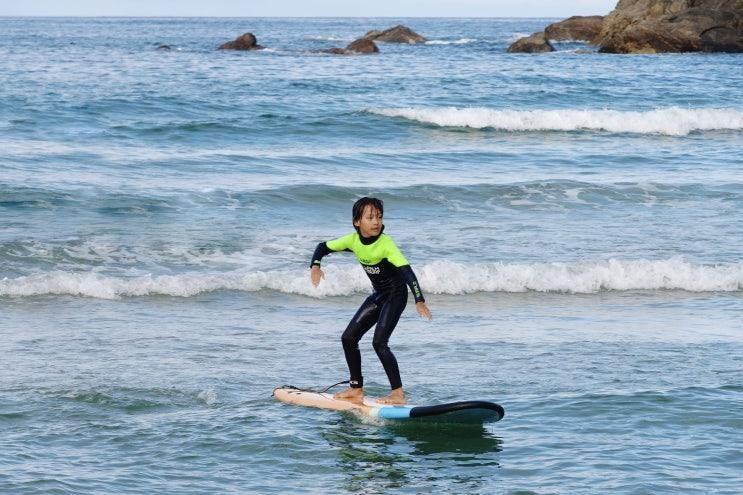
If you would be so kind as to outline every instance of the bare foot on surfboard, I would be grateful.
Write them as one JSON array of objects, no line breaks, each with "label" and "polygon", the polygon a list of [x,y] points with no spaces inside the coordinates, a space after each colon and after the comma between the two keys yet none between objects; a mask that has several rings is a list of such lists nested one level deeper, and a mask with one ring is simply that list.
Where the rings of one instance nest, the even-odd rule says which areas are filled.
[{"label": "bare foot on surfboard", "polygon": [[344,400],[352,402],[356,402],[363,403],[364,393],[363,388],[348,388],[344,390],[335,394],[332,398],[339,400]]},{"label": "bare foot on surfboard", "polygon": [[377,399],[377,402],[381,404],[396,405],[404,405],[406,402],[406,398],[402,387],[395,389],[393,389],[389,395],[385,397]]}]

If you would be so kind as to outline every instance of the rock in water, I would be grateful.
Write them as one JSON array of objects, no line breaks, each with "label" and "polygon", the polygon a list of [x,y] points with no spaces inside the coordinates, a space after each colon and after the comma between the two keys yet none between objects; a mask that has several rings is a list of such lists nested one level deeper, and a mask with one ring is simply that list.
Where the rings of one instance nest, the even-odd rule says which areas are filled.
[{"label": "rock in water", "polygon": [[739,53],[743,52],[743,36],[740,30],[727,27],[714,27],[702,33],[701,38],[703,50],[709,52],[722,52]]},{"label": "rock in water", "polygon": [[601,32],[596,40],[601,52],[610,53],[647,53],[704,51],[709,52],[743,52],[743,0],[620,0],[615,9],[606,18]]},{"label": "rock in water", "polygon": [[591,42],[598,36],[601,31],[604,19],[604,16],[574,16],[562,21],[548,25],[544,31],[547,38],[551,40],[564,41],[584,41]]},{"label": "rock in water", "polygon": [[345,50],[357,53],[378,53],[379,49],[375,43],[368,39],[362,38],[354,41],[347,46]]},{"label": "rock in water", "polygon": [[509,46],[508,53],[532,53],[551,52],[555,50],[546,37],[544,32],[537,32],[527,37],[521,38]]},{"label": "rock in water", "polygon": [[379,37],[383,34],[383,31],[377,30],[371,30],[366,33],[363,37],[364,38],[371,39],[375,39]]},{"label": "rock in water", "polygon": [[218,49],[235,50],[256,50],[264,48],[257,44],[257,39],[252,33],[248,32],[240,36],[235,39],[235,40],[224,43],[218,47]]},{"label": "rock in water", "polygon": [[351,43],[345,48],[333,48],[324,51],[326,53],[342,55],[359,54],[367,54],[378,53],[379,49],[373,41],[365,38],[360,38]]},{"label": "rock in water", "polygon": [[399,25],[392,28],[382,31],[375,30],[367,32],[364,36],[365,39],[382,42],[401,43],[415,44],[421,42],[426,42],[428,39],[422,36],[403,25]]}]

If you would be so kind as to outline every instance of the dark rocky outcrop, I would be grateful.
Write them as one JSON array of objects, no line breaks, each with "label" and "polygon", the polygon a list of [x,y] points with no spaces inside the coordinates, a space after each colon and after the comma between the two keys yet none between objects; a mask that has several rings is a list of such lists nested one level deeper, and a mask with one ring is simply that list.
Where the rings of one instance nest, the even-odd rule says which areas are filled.
[{"label": "dark rocky outcrop", "polygon": [[537,32],[527,37],[521,38],[509,46],[508,53],[530,53],[551,52],[555,50],[554,48],[546,37],[544,32]]},{"label": "dark rocky outcrop", "polygon": [[595,41],[600,47],[600,52],[611,53],[647,53],[704,51],[709,52],[743,52],[743,0],[620,0],[615,9],[606,18],[601,32]]},{"label": "dark rocky outcrop", "polygon": [[728,27],[715,27],[706,31],[701,34],[701,41],[704,50],[710,52],[722,52],[739,53],[743,52],[743,37],[739,28],[738,30]]},{"label": "dark rocky outcrop", "polygon": [[413,31],[409,28],[403,25],[399,25],[383,31],[373,30],[366,33],[363,38],[374,41],[382,42],[415,44],[416,43],[429,41],[426,38]]},{"label": "dark rocky outcrop", "polygon": [[257,50],[265,48],[257,43],[257,39],[252,33],[248,32],[240,36],[235,39],[235,40],[224,43],[218,47],[218,49],[233,50]]},{"label": "dark rocky outcrop", "polygon": [[548,25],[544,31],[546,38],[550,40],[563,41],[584,41],[591,42],[598,36],[601,31],[604,19],[604,16],[574,16],[562,21]]},{"label": "dark rocky outcrop", "polygon": [[379,49],[373,41],[365,38],[360,38],[351,43],[345,48],[333,48],[324,51],[326,53],[342,55],[365,54],[379,53]]},{"label": "dark rocky outcrop", "polygon": [[378,53],[379,51],[378,46],[372,41],[367,39],[361,38],[363,39],[358,39],[349,44],[346,48],[347,51],[358,53]]}]

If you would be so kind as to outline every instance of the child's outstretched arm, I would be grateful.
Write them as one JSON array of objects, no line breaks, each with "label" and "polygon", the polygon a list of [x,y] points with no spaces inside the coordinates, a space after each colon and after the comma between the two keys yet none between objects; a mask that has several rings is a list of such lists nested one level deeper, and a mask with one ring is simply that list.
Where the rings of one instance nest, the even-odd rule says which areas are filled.
[{"label": "child's outstretched arm", "polygon": [[423,296],[416,276],[409,264],[401,266],[400,269],[407,284],[410,288],[415,299],[417,312],[423,317],[431,321],[432,317],[431,312],[427,306]]},{"label": "child's outstretched arm", "polygon": [[327,246],[326,242],[320,242],[317,246],[313,254],[311,265],[311,281],[314,287],[318,286],[320,282],[324,277],[324,272],[321,270],[320,265],[322,258],[326,255],[332,252]]},{"label": "child's outstretched arm", "polygon": [[318,287],[320,282],[325,276],[323,271],[321,270],[320,265],[314,265],[311,269],[311,281],[314,287]]},{"label": "child's outstretched arm", "polygon": [[424,300],[421,302],[417,302],[416,305],[416,309],[419,314],[423,317],[429,320],[432,320],[432,315],[430,310],[427,306]]},{"label": "child's outstretched arm", "polygon": [[319,243],[314,251],[310,266],[311,266],[311,281],[316,288],[324,277],[324,273],[320,267],[321,261],[323,257],[331,253],[341,251],[350,251],[350,244],[355,233],[351,233],[340,238]]},{"label": "child's outstretched arm", "polygon": [[416,307],[417,312],[423,317],[429,320],[433,319],[431,313],[426,304],[416,276],[407,260],[394,243],[390,239],[387,259],[400,270],[406,283],[410,289],[415,299]]}]

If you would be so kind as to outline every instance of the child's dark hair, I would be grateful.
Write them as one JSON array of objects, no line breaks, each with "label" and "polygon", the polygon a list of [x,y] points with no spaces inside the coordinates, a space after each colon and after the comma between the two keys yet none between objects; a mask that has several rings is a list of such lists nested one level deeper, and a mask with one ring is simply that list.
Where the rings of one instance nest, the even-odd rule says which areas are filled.
[{"label": "child's dark hair", "polygon": [[366,206],[371,206],[379,211],[380,216],[383,216],[383,203],[380,199],[368,197],[362,197],[354,203],[352,210],[352,215],[354,223],[355,222],[360,220]]}]

